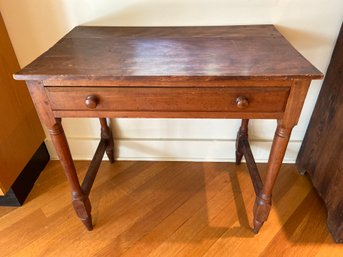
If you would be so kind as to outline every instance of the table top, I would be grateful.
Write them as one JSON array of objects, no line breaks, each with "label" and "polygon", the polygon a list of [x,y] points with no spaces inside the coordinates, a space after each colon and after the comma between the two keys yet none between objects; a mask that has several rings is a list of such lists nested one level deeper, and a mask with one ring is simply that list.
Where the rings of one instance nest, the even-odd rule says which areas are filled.
[{"label": "table top", "polygon": [[202,80],[231,79],[235,80],[252,79],[274,79],[281,80],[298,78],[303,79],[317,79],[322,78],[322,74],[297,51],[277,30],[273,25],[248,25],[242,26],[174,27],[88,27],[84,26],[76,27],[60,40],[51,48],[15,75],[15,79],[30,80],[74,80],[78,79],[99,80],[133,80],[138,78],[144,80],[178,81],[183,80]]}]

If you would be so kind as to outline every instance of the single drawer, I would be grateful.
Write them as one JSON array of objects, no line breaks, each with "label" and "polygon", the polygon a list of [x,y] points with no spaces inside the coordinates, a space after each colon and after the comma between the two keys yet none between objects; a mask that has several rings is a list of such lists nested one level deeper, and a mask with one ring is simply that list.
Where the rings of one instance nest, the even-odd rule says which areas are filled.
[{"label": "single drawer", "polygon": [[46,87],[47,92],[53,110],[66,110],[80,111],[84,110],[109,111],[126,111],[173,112],[260,112],[266,113],[277,112],[283,112],[286,104],[290,89],[286,87],[261,87],[241,88],[237,87],[223,88],[177,88],[165,87],[161,88],[149,87],[137,87],[135,88],[129,87]]}]

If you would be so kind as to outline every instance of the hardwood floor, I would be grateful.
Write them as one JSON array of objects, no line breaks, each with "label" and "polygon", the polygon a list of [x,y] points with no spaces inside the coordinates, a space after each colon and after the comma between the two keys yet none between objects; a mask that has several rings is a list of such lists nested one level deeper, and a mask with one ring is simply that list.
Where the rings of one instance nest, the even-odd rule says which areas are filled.
[{"label": "hardwood floor", "polygon": [[[147,256],[151,257],[182,256],[316,256],[343,256],[343,246],[334,243],[326,227],[326,214],[324,206],[312,187],[307,177],[298,175],[294,165],[283,165],[274,192],[274,201],[270,216],[258,235],[254,235],[250,227],[254,197],[254,192],[245,164],[238,166],[226,163],[154,162],[116,162],[111,165],[107,162],[102,163],[90,197],[92,202],[94,230],[89,233],[74,214],[68,186],[58,161],[51,161],[42,173],[24,206],[19,208],[0,207],[0,256]],[[90,162],[84,161],[77,161],[76,166],[82,178]],[[265,170],[265,165],[258,165],[261,170]]]}]

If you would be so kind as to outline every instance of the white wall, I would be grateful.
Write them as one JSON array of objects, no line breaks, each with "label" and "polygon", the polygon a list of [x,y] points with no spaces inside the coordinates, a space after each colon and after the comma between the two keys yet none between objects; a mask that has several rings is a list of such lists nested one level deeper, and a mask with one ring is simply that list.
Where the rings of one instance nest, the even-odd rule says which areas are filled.
[{"label": "white wall", "polygon": [[[0,10],[4,19],[20,64],[25,66],[50,47],[67,32],[77,25],[136,25],[140,26],[191,25],[275,24],[280,31],[293,45],[300,52],[322,72],[326,71],[339,29],[343,19],[343,0],[337,0],[230,0],[81,0],[0,0]],[[111,121],[119,150],[119,159],[215,160],[220,161],[234,160],[234,140],[239,124],[239,120],[229,120],[137,119],[117,119]],[[79,159],[90,159],[95,149],[99,135],[98,120],[65,119],[64,124],[74,158]],[[299,123],[293,132],[286,156],[285,162],[294,162],[314,106],[322,81],[315,81],[311,85]],[[275,121],[256,120],[251,122],[249,135],[258,161],[266,161],[271,141],[276,125]],[[57,158],[48,138],[47,143],[52,156]]]}]

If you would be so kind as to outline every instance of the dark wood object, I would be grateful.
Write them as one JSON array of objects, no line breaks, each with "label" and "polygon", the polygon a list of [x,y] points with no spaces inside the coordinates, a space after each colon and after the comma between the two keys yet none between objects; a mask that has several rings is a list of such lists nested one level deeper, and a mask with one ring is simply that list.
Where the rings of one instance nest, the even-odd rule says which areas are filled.
[{"label": "dark wood object", "polygon": [[[322,78],[322,74],[300,55],[272,25],[253,26],[188,27],[78,27],[74,29],[49,50],[15,75],[16,79],[26,80],[30,92],[42,121],[47,126],[71,187],[74,210],[89,230],[92,228],[91,217],[91,208],[88,196],[104,151],[109,155],[109,159],[113,162],[113,142],[111,133],[103,117],[207,118],[244,118],[237,141],[237,164],[245,154],[256,193],[256,201],[254,209],[254,231],[257,233],[270,212],[272,189],[282,162],[292,128],[297,124],[304,100],[311,80]],[[61,123],[61,117],[100,117],[102,132],[100,144],[81,188]],[[250,118],[278,119],[278,123],[264,183],[259,176],[247,139],[247,125]]]},{"label": "dark wood object", "polygon": [[328,212],[328,226],[333,236],[337,242],[343,242],[343,121],[343,26],[338,37],[337,41],[327,73],[322,87],[312,116],[303,142],[297,160],[297,165],[301,173],[307,172],[310,176],[314,186],[325,202]]},{"label": "dark wood object", "polygon": [[42,170],[43,170],[50,159],[50,157],[44,142],[43,142],[20,174],[15,181],[9,190],[4,196],[0,196],[0,206],[19,206],[23,205],[23,204],[39,176]]}]

